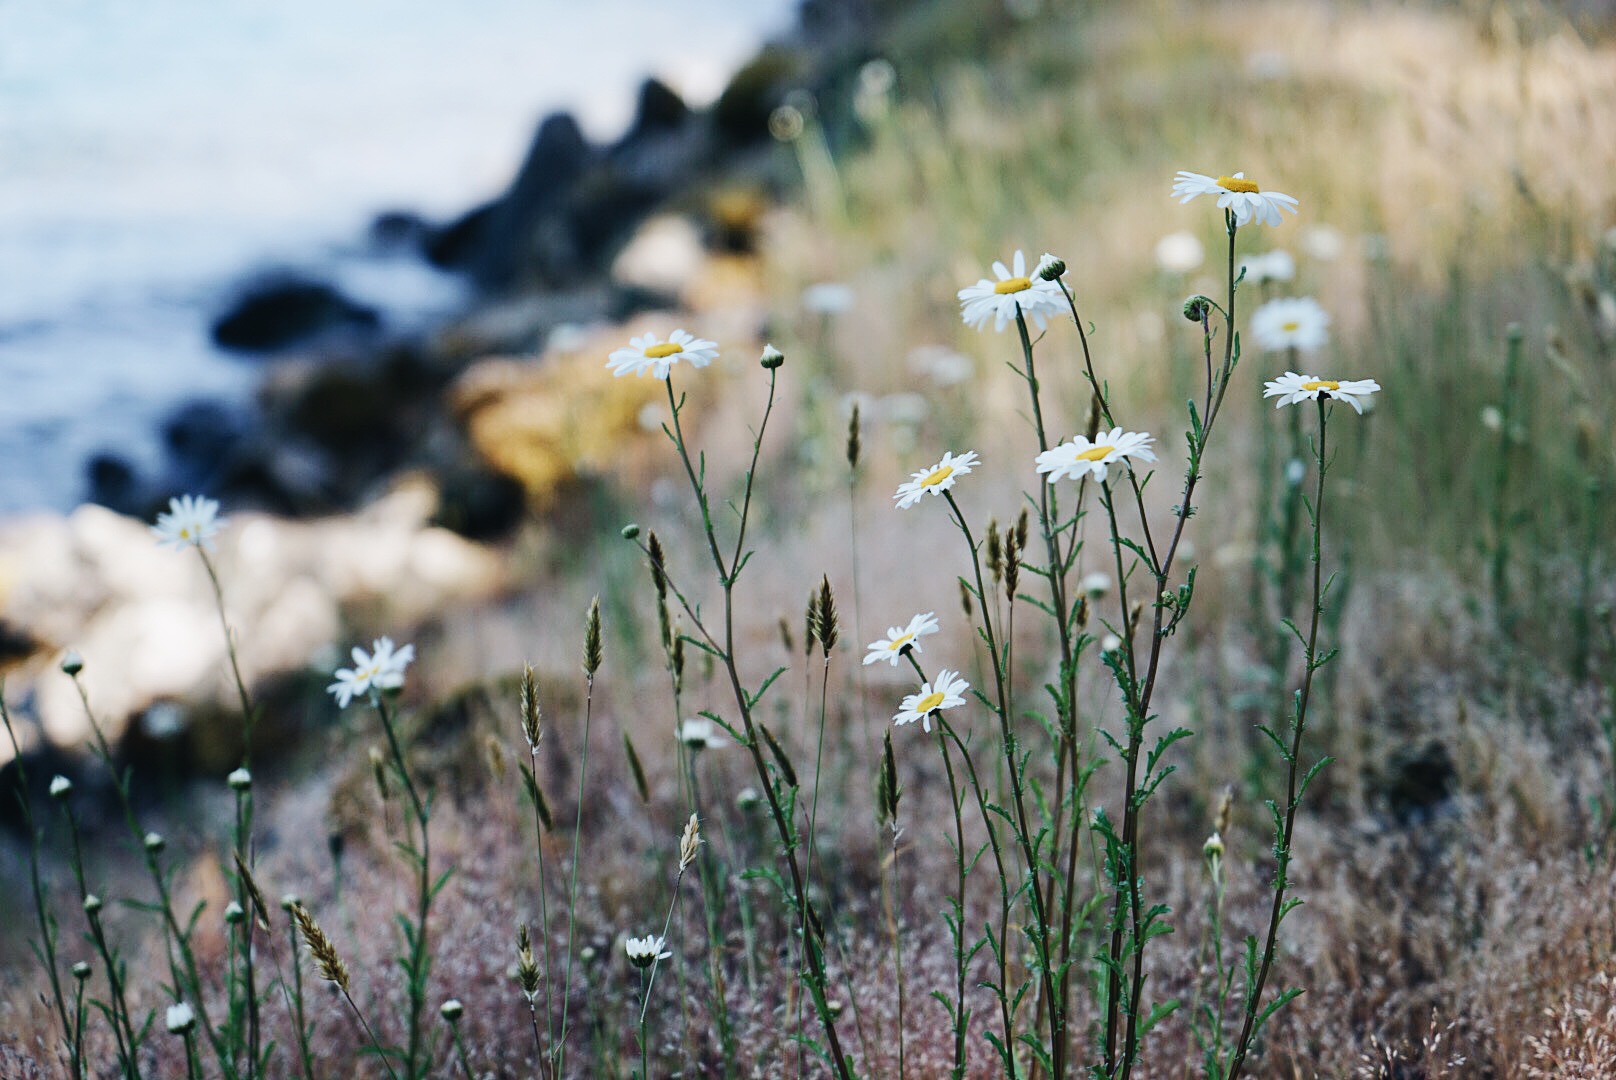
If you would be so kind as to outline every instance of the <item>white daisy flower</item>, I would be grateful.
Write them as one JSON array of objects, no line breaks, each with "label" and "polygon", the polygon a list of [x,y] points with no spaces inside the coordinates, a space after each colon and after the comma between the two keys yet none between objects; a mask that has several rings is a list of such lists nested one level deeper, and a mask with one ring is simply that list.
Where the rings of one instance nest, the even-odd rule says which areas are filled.
[{"label": "white daisy flower", "polygon": [[166,1011],[166,1026],[168,1031],[173,1034],[183,1034],[188,1032],[194,1027],[195,1021],[194,1012],[190,1005],[184,1002],[180,1002],[169,1006]]},{"label": "white daisy flower", "polygon": [[809,312],[825,315],[841,315],[852,309],[855,299],[855,291],[849,286],[839,282],[821,282],[810,285],[803,290],[800,301],[803,308]]},{"label": "white daisy flower", "polygon": [[328,686],[328,691],[335,697],[340,708],[346,708],[354,697],[364,695],[373,690],[389,690],[403,687],[406,667],[413,661],[414,653],[413,645],[408,644],[397,650],[388,636],[374,640],[372,652],[367,654],[362,648],[355,646],[352,651],[354,667],[339,669],[334,673],[335,681]]},{"label": "white daisy flower", "polygon": [[178,550],[190,546],[207,549],[213,548],[211,541],[225,523],[218,515],[220,505],[217,501],[198,496],[188,495],[170,499],[169,513],[159,513],[156,524],[150,528],[162,546],[169,546]]},{"label": "white daisy flower", "polygon": [[1362,415],[1369,397],[1382,389],[1373,379],[1341,381],[1319,379],[1313,376],[1288,371],[1278,379],[1265,382],[1264,398],[1277,397],[1276,408],[1299,403],[1306,400],[1319,400],[1327,398],[1346,402]]},{"label": "white daisy flower", "polygon": [[1112,582],[1108,574],[1101,571],[1094,571],[1084,576],[1080,582],[1080,590],[1085,594],[1091,596],[1102,596],[1110,590]]},{"label": "white daisy flower", "polygon": [[1269,351],[1280,351],[1293,348],[1302,351],[1314,351],[1328,343],[1329,314],[1311,297],[1274,299],[1263,304],[1254,311],[1251,318],[1251,334],[1262,348]]},{"label": "white daisy flower", "polygon": [[1093,441],[1082,435],[1039,454],[1036,460],[1037,471],[1051,483],[1063,478],[1078,480],[1090,475],[1101,482],[1108,478],[1112,464],[1122,463],[1127,468],[1130,457],[1152,462],[1157,459],[1150,445],[1154,438],[1147,433],[1128,432],[1117,426],[1108,432],[1099,432]]},{"label": "white daisy flower", "polygon": [[912,506],[927,493],[939,495],[951,488],[959,477],[969,474],[979,461],[977,454],[973,451],[968,451],[956,457],[952,452],[946,452],[941,460],[929,469],[913,473],[910,480],[900,485],[894,496],[898,509],[906,509]]},{"label": "white daisy flower", "polygon": [[1066,300],[1058,284],[1029,273],[1023,251],[1016,250],[1010,269],[1002,262],[994,261],[992,269],[998,280],[982,279],[976,284],[957,291],[964,323],[981,330],[991,318],[995,321],[995,330],[1002,331],[1015,317],[1018,311],[1041,331],[1047,327],[1047,317],[1066,311]]},{"label": "white daisy flower", "polygon": [[944,709],[966,705],[965,691],[969,690],[969,683],[959,677],[955,671],[942,670],[935,681],[923,683],[919,691],[904,698],[899,712],[894,715],[893,722],[899,726],[919,721],[927,733],[931,732],[930,721],[932,715]]},{"label": "white daisy flower", "polygon": [[661,342],[655,334],[647,334],[631,339],[628,347],[613,351],[609,356],[608,365],[616,376],[652,374],[656,379],[667,379],[672,366],[683,359],[698,368],[705,367],[718,357],[717,343],[694,337],[680,328],[670,334],[666,342]]},{"label": "white daisy flower", "polygon": [[1155,259],[1159,268],[1166,272],[1182,274],[1188,273],[1200,267],[1204,260],[1204,248],[1200,240],[1192,233],[1180,231],[1168,235],[1159,240],[1154,249]]},{"label": "white daisy flower", "polygon": [[1216,178],[1188,171],[1178,171],[1172,193],[1184,204],[1201,195],[1217,196],[1217,206],[1232,212],[1236,226],[1246,225],[1253,220],[1273,226],[1281,224],[1281,209],[1297,214],[1298,200],[1291,196],[1276,192],[1263,192],[1254,181],[1247,180],[1243,172]]},{"label": "white daisy flower", "polygon": [[1122,642],[1119,636],[1113,633],[1107,633],[1102,639],[1100,643],[1102,654],[1112,653],[1121,648]]},{"label": "white daisy flower", "polygon": [[672,952],[665,950],[665,939],[660,936],[648,935],[643,938],[629,938],[625,943],[625,952],[631,964],[640,969],[648,968],[655,962],[671,958]]},{"label": "white daisy flower", "polygon": [[868,665],[884,659],[896,668],[905,650],[924,651],[919,644],[920,637],[939,632],[939,624],[934,612],[914,615],[906,627],[889,626],[886,638],[870,643],[863,664]]},{"label": "white daisy flower", "polygon": [[687,747],[694,750],[717,749],[727,745],[727,741],[713,722],[705,717],[691,717],[682,721],[678,727],[677,736],[678,740]]},{"label": "white daisy flower", "polygon": [[1295,277],[1295,259],[1286,251],[1277,249],[1261,254],[1249,256],[1241,262],[1241,267],[1244,272],[1246,283],[1261,284],[1268,282],[1289,282]]}]

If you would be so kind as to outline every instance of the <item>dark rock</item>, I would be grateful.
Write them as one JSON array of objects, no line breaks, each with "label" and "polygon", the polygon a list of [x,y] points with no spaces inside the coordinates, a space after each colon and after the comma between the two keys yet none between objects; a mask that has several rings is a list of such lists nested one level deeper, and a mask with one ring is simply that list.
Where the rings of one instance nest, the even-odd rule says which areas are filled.
[{"label": "dark rock", "polygon": [[369,231],[369,239],[372,246],[382,251],[394,251],[413,248],[420,249],[427,245],[430,228],[426,221],[412,212],[395,210],[380,213],[372,221]]},{"label": "dark rock", "polygon": [[189,403],[176,410],[164,425],[162,435],[169,457],[170,474],[160,487],[165,490],[215,490],[242,451],[255,421],[248,413],[217,401],[203,400]]},{"label": "dark rock", "polygon": [[768,136],[768,122],[773,110],[783,103],[787,94],[803,73],[803,62],[797,54],[780,46],[772,45],[767,47],[735,74],[712,109],[713,121],[720,134],[733,142],[743,144],[760,140]]},{"label": "dark rock", "polygon": [[103,451],[92,455],[86,465],[88,489],[87,500],[120,513],[137,514],[143,509],[144,503],[137,470],[129,461],[113,452]]},{"label": "dark rock", "polygon": [[592,161],[593,152],[574,118],[569,113],[557,113],[543,119],[511,189],[491,207],[470,272],[484,290],[499,291],[529,280],[541,284],[565,283],[577,264],[577,250],[563,213],[578,182]]},{"label": "dark rock", "polygon": [[283,276],[268,279],[250,287],[213,325],[212,338],[222,348],[252,352],[276,351],[328,332],[342,330],[368,332],[380,326],[380,315],[373,309],[350,300],[330,285],[300,278]]},{"label": "dark rock", "polygon": [[675,91],[659,80],[651,78],[642,83],[634,120],[620,143],[632,143],[654,134],[680,129],[691,117],[691,111],[683,100]]},{"label": "dark rock", "polygon": [[433,523],[449,529],[472,540],[485,541],[497,540],[507,535],[520,524],[526,513],[525,489],[517,479],[475,463],[464,463],[443,470],[440,474],[439,504]]},{"label": "dark rock", "polygon": [[423,253],[431,264],[441,269],[463,272],[471,271],[481,252],[484,240],[498,203],[493,201],[473,209],[446,225],[432,230],[425,239]]}]

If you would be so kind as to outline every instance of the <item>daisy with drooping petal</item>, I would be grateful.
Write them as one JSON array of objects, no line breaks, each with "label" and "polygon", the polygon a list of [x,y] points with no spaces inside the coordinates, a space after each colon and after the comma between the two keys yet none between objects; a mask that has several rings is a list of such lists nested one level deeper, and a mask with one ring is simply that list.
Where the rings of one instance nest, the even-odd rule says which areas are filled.
[{"label": "daisy with drooping petal", "polygon": [[1313,351],[1328,343],[1329,314],[1311,297],[1273,299],[1257,308],[1252,316],[1251,333],[1261,347],[1269,351],[1279,351],[1292,348],[1302,351]]},{"label": "daisy with drooping petal", "polygon": [[677,739],[688,748],[695,751],[721,748],[727,745],[727,741],[719,731],[716,725],[709,718],[697,716],[685,719],[680,724],[677,731]]},{"label": "daisy with drooping petal", "polygon": [[1281,209],[1297,214],[1298,200],[1286,194],[1262,191],[1257,183],[1246,179],[1243,172],[1215,178],[1197,173],[1182,170],[1177,173],[1172,194],[1184,204],[1201,195],[1217,196],[1217,206],[1231,212],[1236,226],[1246,225],[1253,220],[1273,226],[1281,224]]},{"label": "daisy with drooping petal", "polygon": [[1023,251],[1017,250],[1008,269],[1003,262],[995,261],[992,268],[997,280],[984,278],[958,292],[964,323],[981,330],[991,318],[995,321],[994,330],[1001,331],[1015,318],[1018,311],[1041,331],[1047,328],[1047,317],[1066,311],[1067,304],[1060,287],[1054,280],[1046,280],[1036,273],[1029,274]]},{"label": "daisy with drooping petal", "polygon": [[956,457],[952,452],[946,452],[941,460],[931,468],[913,473],[910,480],[900,485],[894,496],[898,509],[906,509],[912,506],[928,493],[939,495],[951,488],[959,477],[969,474],[978,462],[977,454],[973,451],[968,451]]},{"label": "daisy with drooping petal", "polygon": [[1276,408],[1299,403],[1306,400],[1332,399],[1347,402],[1361,416],[1371,396],[1382,389],[1377,381],[1371,379],[1342,381],[1319,379],[1313,376],[1288,371],[1278,379],[1265,382],[1264,398],[1277,397]]},{"label": "daisy with drooping petal", "polygon": [[1037,471],[1051,483],[1063,478],[1079,480],[1089,475],[1102,482],[1107,479],[1112,465],[1121,464],[1126,468],[1132,458],[1154,462],[1156,458],[1151,446],[1154,437],[1146,433],[1128,432],[1117,426],[1108,432],[1098,432],[1093,441],[1079,434],[1069,441],[1039,454],[1036,460]]},{"label": "daisy with drooping petal", "polygon": [[211,550],[211,540],[222,528],[224,521],[218,517],[219,505],[217,501],[198,496],[185,495],[170,500],[168,513],[159,513],[156,523],[151,529],[161,545],[181,549],[190,546]]},{"label": "daisy with drooping petal", "polygon": [[413,645],[408,644],[397,650],[389,637],[382,637],[373,642],[372,652],[368,653],[357,645],[352,651],[354,667],[339,669],[334,673],[335,681],[328,686],[328,691],[335,697],[340,708],[346,708],[354,697],[363,695],[373,690],[390,690],[402,687],[407,666],[413,661],[414,653]]},{"label": "daisy with drooping petal", "polygon": [[694,337],[682,329],[675,329],[664,343],[653,333],[631,338],[629,346],[614,351],[609,355],[608,365],[616,376],[652,374],[656,379],[667,379],[672,366],[679,361],[687,361],[697,368],[705,367],[718,357],[717,343]]},{"label": "daisy with drooping petal", "polygon": [[942,710],[966,705],[965,693],[969,688],[969,683],[959,677],[955,671],[943,670],[934,682],[924,682],[917,693],[905,696],[900,711],[893,716],[894,724],[900,726],[918,721],[922,723],[924,730],[929,733],[931,717]]},{"label": "daisy with drooping petal", "polygon": [[939,632],[939,624],[934,612],[914,615],[906,627],[889,626],[886,638],[870,643],[863,664],[868,665],[885,659],[895,668],[906,650],[923,651],[919,643],[920,637]]}]

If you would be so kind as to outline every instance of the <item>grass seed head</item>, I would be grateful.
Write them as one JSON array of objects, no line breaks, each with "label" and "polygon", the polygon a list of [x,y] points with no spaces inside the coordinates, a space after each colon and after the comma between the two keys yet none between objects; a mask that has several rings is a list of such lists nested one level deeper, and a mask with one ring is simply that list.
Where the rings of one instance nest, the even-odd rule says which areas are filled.
[{"label": "grass seed head", "polygon": [[292,907],[291,913],[306,946],[315,960],[317,972],[321,978],[334,984],[345,993],[349,992],[350,980],[347,968],[330,939],[308,911],[300,903]]},{"label": "grass seed head", "polygon": [[536,684],[536,680],[532,666],[525,665],[519,693],[520,714],[524,736],[530,747],[530,752],[536,752],[542,739],[542,727],[543,715]]},{"label": "grass seed head", "polygon": [[601,623],[599,596],[595,596],[592,600],[586,619],[586,629],[583,656],[583,666],[588,679],[592,682],[602,662]]}]

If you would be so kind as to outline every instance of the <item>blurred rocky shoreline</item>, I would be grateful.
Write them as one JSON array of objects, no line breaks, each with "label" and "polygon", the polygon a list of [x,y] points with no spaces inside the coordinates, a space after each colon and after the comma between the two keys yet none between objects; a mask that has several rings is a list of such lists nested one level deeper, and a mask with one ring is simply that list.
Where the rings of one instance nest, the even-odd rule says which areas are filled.
[{"label": "blurred rocky shoreline", "polygon": [[[0,524],[0,673],[25,754],[70,755],[90,734],[74,690],[55,668],[65,648],[83,652],[100,717],[126,754],[157,754],[180,771],[227,769],[238,747],[229,746],[223,640],[209,582],[192,560],[156,549],[145,526],[175,493],[197,492],[219,499],[232,521],[218,553],[231,622],[252,645],[242,652],[248,678],[289,726],[321,693],[333,643],[410,628],[515,589],[509,540],[528,527],[585,535],[592,526],[580,513],[626,444],[649,439],[640,416],[655,387],[608,376],[602,359],[637,323],[660,329],[686,312],[729,341],[761,340],[768,315],[754,246],[766,212],[793,184],[795,162],[769,129],[785,113],[844,112],[859,66],[870,59],[882,13],[856,0],[804,4],[791,39],[764,46],[708,109],[693,109],[661,81],[645,81],[632,124],[614,143],[592,145],[571,115],[556,112],[540,121],[522,165],[501,196],[442,222],[399,209],[379,214],[369,227],[369,246],[455,275],[466,300],[441,318],[404,329],[319,276],[281,273],[250,280],[210,327],[214,342],[262,371],[250,406],[199,398],[178,408],[162,428],[167,467],[154,476],[112,453],[87,463],[92,500],[67,514],[37,513]],[[266,743],[282,738],[268,715]],[[14,755],[0,744],[0,767]]]}]

